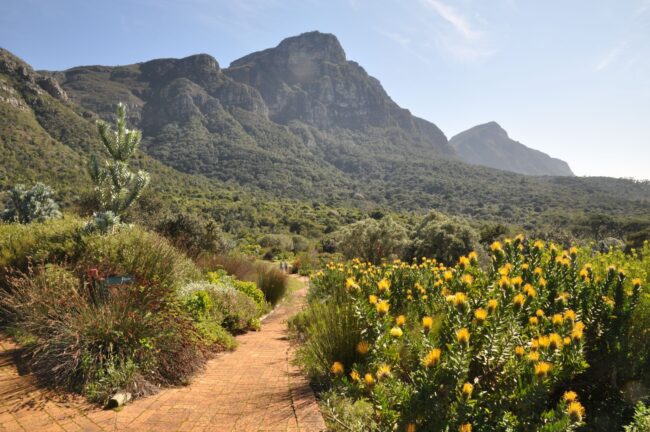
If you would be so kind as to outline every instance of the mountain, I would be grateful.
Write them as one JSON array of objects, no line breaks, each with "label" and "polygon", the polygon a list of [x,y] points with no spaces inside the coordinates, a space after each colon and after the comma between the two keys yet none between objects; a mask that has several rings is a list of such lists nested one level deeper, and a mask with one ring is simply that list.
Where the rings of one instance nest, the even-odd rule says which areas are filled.
[{"label": "mountain", "polygon": [[334,35],[311,33],[284,40],[276,47],[241,58],[224,70],[211,55],[199,54],[180,59],[159,59],[126,66],[82,66],[59,72],[36,71],[4,49],[0,55],[0,191],[22,182],[46,181],[57,189],[66,203],[78,203],[80,193],[91,188],[83,167],[90,154],[100,151],[94,120],[100,118],[111,120],[118,101],[127,103],[130,127],[143,129],[143,144],[135,164],[152,172],[152,192],[159,200],[152,210],[190,211],[218,222],[228,231],[239,233],[289,231],[317,236],[379,209],[409,218],[432,209],[482,220],[516,223],[530,230],[552,222],[564,226],[581,216],[593,214],[646,218],[650,211],[650,184],[620,179],[564,177],[533,177],[463,163],[437,126],[416,117],[394,103],[379,83],[355,63],[348,60]]},{"label": "mountain", "polygon": [[528,175],[573,176],[573,173],[567,163],[559,159],[553,158],[542,152],[528,147],[510,138],[505,130],[495,122],[490,122],[469,129],[453,137],[449,142],[462,160],[469,163]]}]

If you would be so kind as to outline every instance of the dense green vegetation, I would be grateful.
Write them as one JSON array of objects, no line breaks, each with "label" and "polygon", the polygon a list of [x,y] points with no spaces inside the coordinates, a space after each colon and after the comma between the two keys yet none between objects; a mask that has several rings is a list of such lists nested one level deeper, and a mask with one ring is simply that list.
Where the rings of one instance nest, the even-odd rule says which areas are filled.
[{"label": "dense green vegetation", "polygon": [[[490,245],[490,261],[480,266],[476,252],[463,256],[451,267],[426,258],[377,266],[357,260],[329,265],[314,278],[309,309],[292,321],[293,329],[305,342],[299,353],[299,360],[321,389],[326,413],[334,430],[519,431],[619,430],[631,421],[636,401],[646,396],[650,378],[649,323],[650,317],[650,243],[630,256],[613,250],[606,254],[573,247],[563,250],[553,243],[529,241],[520,236]],[[643,424],[647,415],[642,407],[638,408],[635,424]]]}]

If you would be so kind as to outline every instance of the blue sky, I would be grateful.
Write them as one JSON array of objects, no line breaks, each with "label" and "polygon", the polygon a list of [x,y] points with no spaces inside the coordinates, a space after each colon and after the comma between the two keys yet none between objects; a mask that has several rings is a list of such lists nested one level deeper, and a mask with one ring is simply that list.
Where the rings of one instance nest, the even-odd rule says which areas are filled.
[{"label": "blue sky", "polygon": [[0,5],[0,45],[17,54],[38,69],[60,69],[87,64],[126,64],[162,57],[180,57],[201,52],[214,55],[223,67],[247,53],[277,45],[281,39],[306,31],[317,30],[337,34],[349,58],[356,61],[380,81],[396,102],[419,116],[436,123],[449,137],[474,125],[494,120],[500,123],[514,139],[567,161],[578,175],[601,175],[650,179],[650,0],[335,0],[1,0]]}]

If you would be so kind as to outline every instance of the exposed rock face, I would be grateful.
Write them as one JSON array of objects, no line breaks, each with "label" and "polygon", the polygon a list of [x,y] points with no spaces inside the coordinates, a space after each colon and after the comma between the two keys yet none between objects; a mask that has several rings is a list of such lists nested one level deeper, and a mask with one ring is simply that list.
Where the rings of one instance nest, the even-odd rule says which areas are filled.
[{"label": "exposed rock face", "polygon": [[464,161],[473,164],[529,175],[573,176],[573,173],[567,163],[559,159],[553,158],[543,152],[532,149],[510,138],[505,130],[495,122],[491,122],[482,125],[476,126],[453,137],[449,142]]},{"label": "exposed rock face", "polygon": [[36,72],[28,65],[5,49],[0,48],[0,73],[17,78],[25,88],[29,92],[36,95],[40,94],[43,89],[53,97],[62,101],[67,101],[68,97],[66,93],[55,79],[51,76]]},{"label": "exposed rock face", "polygon": [[408,110],[400,108],[387,94],[377,79],[368,75],[364,69],[355,62],[347,60],[344,51],[335,35],[311,32],[283,40],[277,47],[253,53],[231,63],[230,68],[223,70],[227,75],[258,90],[269,108],[269,116],[275,122],[286,124],[293,120],[298,120],[321,129],[342,128],[357,130],[365,130],[370,127],[383,128],[399,128],[412,135],[429,142],[429,147],[440,155],[452,155],[453,151],[447,146],[446,137],[435,125],[411,115]]},{"label": "exposed rock face", "polygon": [[63,101],[67,101],[68,97],[64,90],[62,89],[57,80],[50,76],[38,76],[36,79],[36,83],[53,97]]}]

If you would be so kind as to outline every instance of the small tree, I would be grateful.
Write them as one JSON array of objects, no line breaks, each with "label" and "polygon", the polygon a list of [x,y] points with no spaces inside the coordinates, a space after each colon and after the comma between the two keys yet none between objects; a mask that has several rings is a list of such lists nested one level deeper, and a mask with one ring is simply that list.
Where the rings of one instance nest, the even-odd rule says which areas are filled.
[{"label": "small tree", "polygon": [[379,220],[370,218],[362,220],[342,228],[339,232],[337,237],[338,241],[338,248],[344,255],[347,259],[356,258],[360,258],[375,264],[380,263],[382,259],[389,258],[401,257],[408,240],[406,229],[398,223],[393,220],[389,215]]},{"label": "small tree", "polygon": [[461,219],[446,217],[432,210],[424,219],[418,227],[413,236],[408,255],[412,258],[427,257],[436,259],[447,264],[452,264],[461,256],[466,254],[478,248],[478,235],[475,230]]},{"label": "small tree", "polygon": [[90,225],[94,228],[106,231],[120,222],[120,217],[139,197],[142,191],[149,184],[149,174],[141,169],[136,174],[130,170],[128,164],[129,159],[134,155],[140,144],[142,133],[138,130],[130,130],[126,128],[126,108],[121,102],[117,107],[117,130],[113,130],[109,124],[101,120],[96,123],[103,146],[111,157],[102,164],[94,154],[91,158],[89,166],[89,173],[94,183],[101,207],[99,211],[95,213],[95,221]]},{"label": "small tree", "polygon": [[60,211],[59,206],[53,199],[53,192],[51,188],[41,183],[38,183],[30,189],[21,184],[17,185],[8,192],[9,195],[5,203],[5,208],[0,214],[0,219],[7,222],[28,223],[35,221],[41,222],[46,220],[60,218],[62,215]]}]

